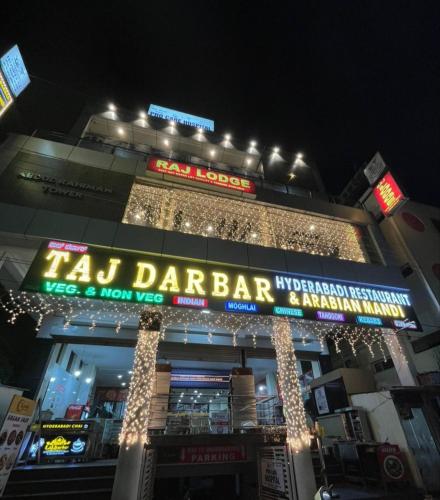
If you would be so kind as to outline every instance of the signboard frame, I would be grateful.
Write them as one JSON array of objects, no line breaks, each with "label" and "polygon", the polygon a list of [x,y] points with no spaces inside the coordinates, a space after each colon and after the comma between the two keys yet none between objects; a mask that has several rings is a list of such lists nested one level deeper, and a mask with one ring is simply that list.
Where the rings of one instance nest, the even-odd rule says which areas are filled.
[{"label": "signboard frame", "polygon": [[[183,307],[200,309],[200,300],[207,309],[225,312],[231,297],[250,304],[259,303],[255,314],[289,316],[289,310],[302,311],[301,319],[334,322],[336,314],[339,323],[358,324],[357,316],[381,317],[383,327],[396,328],[396,323],[406,318],[420,328],[411,300],[408,289],[390,287],[283,272],[277,272],[216,263],[123,250],[117,250],[82,244],[77,247],[73,244],[63,246],[64,242],[47,240],[43,242],[21,286],[24,291],[64,296],[180,307],[174,297],[188,297]],[[240,308],[230,314],[241,314]],[[247,308],[244,314],[251,314]]]}]

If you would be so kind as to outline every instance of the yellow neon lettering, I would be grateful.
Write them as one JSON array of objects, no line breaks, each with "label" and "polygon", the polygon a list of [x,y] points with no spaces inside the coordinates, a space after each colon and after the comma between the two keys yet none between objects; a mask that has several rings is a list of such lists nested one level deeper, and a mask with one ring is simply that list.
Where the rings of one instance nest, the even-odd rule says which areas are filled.
[{"label": "yellow neon lettering", "polygon": [[[150,263],[144,262],[137,262],[137,273],[136,278],[132,285],[134,288],[138,288],[145,289],[150,287],[154,282],[156,278],[157,272],[156,267]],[[145,278],[145,272],[149,273]]]},{"label": "yellow neon lettering", "polygon": [[253,277],[256,285],[256,301],[269,302],[274,302],[274,298],[269,294],[271,288],[271,284],[269,280],[265,278]]},{"label": "yellow neon lettering", "polygon": [[117,269],[121,261],[120,259],[110,258],[109,261],[109,268],[107,274],[107,276],[105,276],[105,272],[102,270],[97,273],[97,282],[103,285],[111,283],[114,279],[115,278]]},{"label": "yellow neon lettering", "polygon": [[320,302],[319,298],[316,294],[312,294],[311,296],[312,302],[314,307],[318,309],[320,308]]},{"label": "yellow neon lettering", "polygon": [[163,279],[158,289],[161,291],[179,292],[180,290],[178,283],[177,275],[175,266],[169,266]]},{"label": "yellow neon lettering", "polygon": [[311,301],[308,293],[306,292],[304,292],[303,295],[303,306],[310,307],[314,306],[313,305]]},{"label": "yellow neon lettering", "polygon": [[90,255],[84,253],[75,265],[69,274],[66,275],[66,280],[72,281],[89,282],[91,281],[90,272]]},{"label": "yellow neon lettering", "polygon": [[211,295],[217,297],[225,297],[229,294],[228,277],[225,273],[216,272],[212,272],[213,282],[213,287]]},{"label": "yellow neon lettering", "polygon": [[187,274],[187,288],[185,289],[185,293],[192,294],[205,295],[206,293],[202,286],[205,277],[203,271],[196,269],[189,268],[186,270]]},{"label": "yellow neon lettering", "polygon": [[234,299],[251,300],[251,297],[244,275],[238,274],[237,279],[234,291],[233,297]]},{"label": "yellow neon lettering", "polygon": [[68,252],[55,250],[51,250],[46,257],[48,261],[52,260],[48,270],[43,275],[44,277],[49,278],[58,278],[58,268],[62,262],[68,262],[70,258],[70,253]]},{"label": "yellow neon lettering", "polygon": [[330,304],[330,308],[333,310],[337,310],[337,302],[333,296],[329,296],[328,299]]}]

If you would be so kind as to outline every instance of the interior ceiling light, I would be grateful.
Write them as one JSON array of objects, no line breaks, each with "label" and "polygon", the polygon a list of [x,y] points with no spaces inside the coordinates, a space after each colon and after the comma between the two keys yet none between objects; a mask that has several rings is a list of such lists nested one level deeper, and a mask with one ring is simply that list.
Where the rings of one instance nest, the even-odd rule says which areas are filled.
[{"label": "interior ceiling light", "polygon": [[296,159],[301,160],[302,160],[304,156],[303,153],[300,152],[296,154]]},{"label": "interior ceiling light", "polygon": [[214,157],[215,155],[215,150],[213,150],[211,149],[209,153],[210,155],[210,156]]},{"label": "interior ceiling light", "polygon": [[202,128],[198,128],[197,130],[199,134],[203,134],[204,130]]},{"label": "interior ceiling light", "polygon": [[251,158],[246,158],[246,160],[245,160],[247,165],[249,166],[252,162]]},{"label": "interior ceiling light", "polygon": [[164,139],[163,143],[164,143],[165,146],[169,146],[169,140],[168,139]]},{"label": "interior ceiling light", "polygon": [[169,120],[169,124],[171,127],[175,127],[176,126],[176,122],[172,120],[170,122]]}]

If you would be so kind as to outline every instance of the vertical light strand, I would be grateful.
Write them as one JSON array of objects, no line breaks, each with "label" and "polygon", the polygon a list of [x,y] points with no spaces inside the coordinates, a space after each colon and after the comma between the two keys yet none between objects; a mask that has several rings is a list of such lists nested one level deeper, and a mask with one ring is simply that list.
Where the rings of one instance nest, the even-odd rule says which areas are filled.
[{"label": "vertical light strand", "polygon": [[150,412],[150,407],[155,379],[156,356],[157,352],[160,333],[159,331],[152,331],[140,330],[135,351],[135,356],[133,370],[127,402],[127,407],[119,440],[120,444],[129,447],[137,442],[148,443],[148,427]]},{"label": "vertical light strand", "polygon": [[309,447],[310,441],[306,420],[304,408],[299,381],[296,370],[296,357],[293,345],[290,322],[285,318],[273,318],[272,341],[275,347],[281,393],[283,401],[283,412],[286,420],[287,436],[287,442],[293,452],[298,452]]}]

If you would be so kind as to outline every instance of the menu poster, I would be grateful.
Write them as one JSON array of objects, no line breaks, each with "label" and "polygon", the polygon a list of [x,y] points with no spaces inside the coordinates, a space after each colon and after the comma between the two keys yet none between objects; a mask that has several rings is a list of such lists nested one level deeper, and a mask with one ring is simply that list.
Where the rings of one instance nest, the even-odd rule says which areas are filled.
[{"label": "menu poster", "polygon": [[35,401],[20,396],[14,395],[11,402],[3,424],[0,430],[0,497],[3,495],[9,476],[17,458],[22,442],[28,427],[30,425],[36,404]]}]

